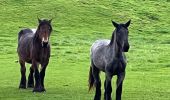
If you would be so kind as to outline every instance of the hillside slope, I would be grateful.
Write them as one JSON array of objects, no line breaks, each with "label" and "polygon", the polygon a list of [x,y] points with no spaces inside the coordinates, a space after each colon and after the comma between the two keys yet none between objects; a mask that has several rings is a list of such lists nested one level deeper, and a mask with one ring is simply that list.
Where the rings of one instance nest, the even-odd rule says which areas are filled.
[{"label": "hillside slope", "polygon": [[[132,22],[129,28],[129,39],[131,47],[129,52],[126,54],[128,59],[127,72],[123,90],[123,100],[168,100],[170,91],[170,71],[170,52],[170,4],[169,0],[102,0],[33,0],[35,1],[27,0],[0,0],[0,24],[1,22],[0,31],[0,66],[1,70],[0,77],[0,99],[7,100],[21,100],[25,99],[36,100],[42,99],[45,100],[92,100],[95,92],[88,92],[88,88],[87,84],[89,67],[89,50],[91,45],[95,40],[103,38],[109,39],[114,28],[111,23],[111,20],[121,23],[127,22],[130,18]],[[37,16],[41,18],[53,18],[53,32],[51,37],[52,51],[50,62],[46,73],[45,84],[47,92],[45,93],[39,93],[33,94],[31,89],[25,90],[19,90],[18,87],[20,79],[20,69],[19,64],[14,61],[18,60],[16,51],[17,43],[17,35],[20,29],[26,27],[32,28],[37,26]],[[115,81],[116,77],[114,77],[112,87],[113,85],[113,99],[115,96]],[[27,65],[27,76],[28,74],[30,65]],[[104,82],[104,75],[102,72],[101,77]]]}]

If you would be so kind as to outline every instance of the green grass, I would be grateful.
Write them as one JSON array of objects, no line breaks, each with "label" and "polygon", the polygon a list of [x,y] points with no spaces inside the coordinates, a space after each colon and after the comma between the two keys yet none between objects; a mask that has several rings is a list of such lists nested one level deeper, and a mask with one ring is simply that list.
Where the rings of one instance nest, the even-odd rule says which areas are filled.
[{"label": "green grass", "polygon": [[[169,100],[170,96],[170,52],[170,4],[169,0],[33,0],[0,0],[0,24],[1,22],[0,31],[0,100],[74,100],[92,100],[94,95],[94,91],[88,93],[88,74],[90,62],[89,61],[89,50],[91,45],[95,40],[103,38],[110,39],[112,31],[114,29],[111,23],[111,18],[117,22],[126,22],[131,18],[132,22],[129,28],[129,41],[131,46],[130,51],[126,53],[128,61],[126,76],[124,83],[123,94],[122,96],[123,100]],[[45,83],[46,89],[46,93],[32,93],[32,89],[20,90],[18,89],[20,78],[20,65],[14,61],[18,60],[16,51],[17,43],[17,34],[21,28],[18,27],[30,27],[32,28],[37,26],[37,16],[41,18],[53,18],[53,27],[54,29],[51,37],[52,51],[50,62],[46,72]],[[116,77],[113,77],[113,90],[112,97],[115,98],[115,81]],[[104,80],[104,73],[101,73],[102,82]],[[28,70],[30,65],[27,65],[27,77],[28,75]],[[102,93],[104,92],[102,83]]]}]

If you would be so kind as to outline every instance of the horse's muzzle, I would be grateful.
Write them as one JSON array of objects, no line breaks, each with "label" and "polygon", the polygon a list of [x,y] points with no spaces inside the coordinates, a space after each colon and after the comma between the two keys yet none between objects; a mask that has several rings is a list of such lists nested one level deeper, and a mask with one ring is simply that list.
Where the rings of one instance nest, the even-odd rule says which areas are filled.
[{"label": "horse's muzzle", "polygon": [[48,36],[45,40],[44,36],[42,39],[42,47],[45,48],[48,46]]},{"label": "horse's muzzle", "polygon": [[42,42],[42,46],[43,48],[47,48],[48,44],[48,42]]},{"label": "horse's muzzle", "polygon": [[130,47],[129,44],[128,46],[124,46],[123,50],[124,52],[128,52],[128,51]]}]

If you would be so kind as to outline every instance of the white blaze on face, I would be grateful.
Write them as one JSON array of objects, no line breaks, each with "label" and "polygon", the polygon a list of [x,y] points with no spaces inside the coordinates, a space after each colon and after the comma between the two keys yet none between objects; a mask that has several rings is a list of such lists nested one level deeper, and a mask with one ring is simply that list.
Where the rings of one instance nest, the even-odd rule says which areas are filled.
[{"label": "white blaze on face", "polygon": [[45,40],[44,36],[42,39],[42,42],[46,42],[47,44],[48,40],[48,36]]}]

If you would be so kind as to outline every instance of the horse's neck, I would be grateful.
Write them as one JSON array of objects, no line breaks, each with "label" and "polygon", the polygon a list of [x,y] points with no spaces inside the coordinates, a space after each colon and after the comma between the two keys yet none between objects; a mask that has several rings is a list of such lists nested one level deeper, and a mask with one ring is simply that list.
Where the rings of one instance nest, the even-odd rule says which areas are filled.
[{"label": "horse's neck", "polygon": [[120,58],[122,55],[122,51],[120,47],[118,45],[116,39],[117,39],[116,36],[116,32],[114,31],[112,35],[112,37],[109,45],[110,51],[111,52],[112,52],[113,57]]},{"label": "horse's neck", "polygon": [[42,46],[42,42],[39,38],[37,34],[35,33],[34,37],[33,38],[33,48],[35,48],[37,52],[38,51],[44,51],[44,50],[49,48],[50,47],[44,48]]},{"label": "horse's neck", "polygon": [[115,30],[112,34],[112,35],[109,45],[113,45],[116,41],[115,42],[116,38],[116,33]]},{"label": "horse's neck", "polygon": [[115,51],[117,47],[116,38],[116,33],[115,30],[112,34],[112,35],[109,45],[111,51]]},{"label": "horse's neck", "polygon": [[41,40],[39,38],[37,33],[35,33],[33,39],[33,47],[36,47],[37,49],[37,46],[40,50],[41,46]]}]

